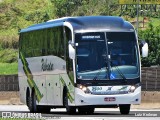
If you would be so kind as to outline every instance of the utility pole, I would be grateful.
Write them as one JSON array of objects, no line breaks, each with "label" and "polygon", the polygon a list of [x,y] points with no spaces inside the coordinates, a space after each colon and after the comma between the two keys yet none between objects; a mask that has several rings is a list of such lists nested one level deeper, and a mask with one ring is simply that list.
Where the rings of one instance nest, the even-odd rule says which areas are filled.
[{"label": "utility pole", "polygon": [[107,10],[108,13],[108,17],[110,13],[110,12],[109,8],[110,10],[110,0],[107,1],[108,7],[107,5],[108,12]]},{"label": "utility pole", "polygon": [[137,29],[136,27],[137,31],[137,35],[138,35],[139,25],[139,0],[138,0],[137,7],[137,19],[136,24],[137,22]]}]

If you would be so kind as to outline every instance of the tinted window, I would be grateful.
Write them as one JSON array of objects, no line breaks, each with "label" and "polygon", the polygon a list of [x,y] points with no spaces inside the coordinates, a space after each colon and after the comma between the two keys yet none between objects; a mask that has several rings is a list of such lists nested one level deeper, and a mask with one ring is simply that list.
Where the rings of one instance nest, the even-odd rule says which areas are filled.
[{"label": "tinted window", "polygon": [[21,38],[20,47],[21,45],[20,50],[26,58],[27,57],[34,57],[43,56],[54,55],[59,57],[64,58],[64,44],[63,29],[62,27],[58,27],[56,28],[46,29],[35,31],[30,32],[26,33],[22,33],[23,36]]}]

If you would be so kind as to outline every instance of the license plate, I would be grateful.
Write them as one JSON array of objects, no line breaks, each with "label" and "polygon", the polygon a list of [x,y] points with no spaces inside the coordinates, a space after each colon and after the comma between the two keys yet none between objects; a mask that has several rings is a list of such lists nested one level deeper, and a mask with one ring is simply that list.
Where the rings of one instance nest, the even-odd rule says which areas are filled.
[{"label": "license plate", "polygon": [[112,101],[116,101],[116,98],[114,97],[105,97],[104,100],[105,101],[109,102]]}]

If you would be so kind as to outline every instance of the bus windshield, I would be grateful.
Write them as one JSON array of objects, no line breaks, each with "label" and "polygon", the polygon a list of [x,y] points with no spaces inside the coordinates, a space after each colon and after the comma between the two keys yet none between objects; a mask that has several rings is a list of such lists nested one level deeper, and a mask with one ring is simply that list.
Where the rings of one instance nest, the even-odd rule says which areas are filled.
[{"label": "bus windshield", "polygon": [[89,80],[110,80],[127,79],[131,79],[139,77],[139,63],[138,50],[136,38],[134,32],[94,32],[90,33],[78,33],[75,35],[77,64],[76,65],[77,77],[78,79]]}]

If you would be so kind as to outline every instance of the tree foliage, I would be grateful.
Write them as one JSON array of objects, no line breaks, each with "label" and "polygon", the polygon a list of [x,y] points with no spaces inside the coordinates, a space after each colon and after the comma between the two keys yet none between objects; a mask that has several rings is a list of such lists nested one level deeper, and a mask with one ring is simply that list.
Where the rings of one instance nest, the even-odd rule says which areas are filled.
[{"label": "tree foliage", "polygon": [[149,24],[149,25],[148,29],[144,30],[139,32],[139,36],[141,40],[145,40],[148,43],[149,47],[149,56],[146,58],[142,58],[142,66],[149,66],[156,65],[160,65],[160,26],[155,27],[154,28],[152,24]]},{"label": "tree foliage", "polygon": [[51,0],[52,4],[53,2],[56,17],[60,17],[69,16],[79,16],[96,15],[109,15],[109,11],[110,7],[109,5],[113,5],[113,4],[117,3],[117,0]]},{"label": "tree foliage", "polygon": [[[12,48],[17,49],[18,47],[18,31],[23,28],[30,26],[30,25],[39,23],[44,22],[48,20],[67,16],[80,16],[101,15],[111,15],[118,16],[121,14],[123,18],[125,14],[121,13],[120,6],[118,6],[118,0],[4,0],[0,2],[0,48],[4,49],[7,48]],[[142,66],[160,65],[160,26],[156,27],[155,26],[154,24],[149,24],[148,28],[144,30],[139,31],[139,38],[145,40],[146,40],[149,45],[149,57],[145,58],[142,58]],[[134,21],[137,12],[135,11],[137,10],[135,5],[131,6],[129,6],[125,11],[126,15],[130,17],[128,20]],[[151,12],[154,13],[152,17],[157,16],[155,17],[159,16],[159,12]],[[151,16],[149,11],[146,16]],[[159,19],[158,18],[156,24],[160,23],[159,22]],[[141,13],[140,16],[142,17]]]}]

